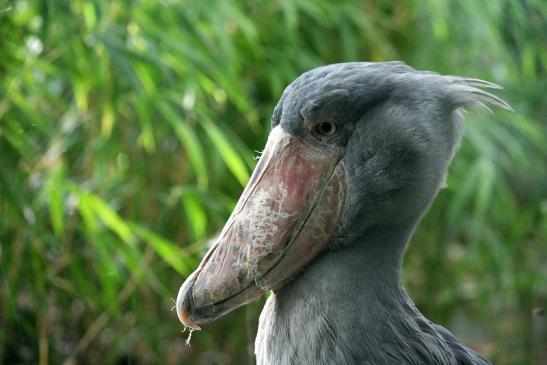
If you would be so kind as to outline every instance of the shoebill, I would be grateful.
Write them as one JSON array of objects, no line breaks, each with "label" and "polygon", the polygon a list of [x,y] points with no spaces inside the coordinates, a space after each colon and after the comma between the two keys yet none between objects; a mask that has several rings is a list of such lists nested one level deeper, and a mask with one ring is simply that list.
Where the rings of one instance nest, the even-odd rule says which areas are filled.
[{"label": "shoebill", "polygon": [[406,247],[413,232],[443,185],[449,165],[459,144],[463,129],[462,108],[492,105],[510,110],[508,103],[483,89],[498,89],[498,85],[482,80],[417,71],[401,62],[373,63],[356,62],[327,65],[304,73],[286,88],[274,110],[268,140],[258,163],[234,210],[217,240],[207,253],[198,268],[186,279],[178,294],[176,306],[179,318],[185,326],[195,329],[271,291],[260,317],[255,349],[258,365],[309,364],[442,364],[453,365],[490,364],[483,356],[463,345],[446,329],[426,319],[413,303],[401,283],[401,267]]}]

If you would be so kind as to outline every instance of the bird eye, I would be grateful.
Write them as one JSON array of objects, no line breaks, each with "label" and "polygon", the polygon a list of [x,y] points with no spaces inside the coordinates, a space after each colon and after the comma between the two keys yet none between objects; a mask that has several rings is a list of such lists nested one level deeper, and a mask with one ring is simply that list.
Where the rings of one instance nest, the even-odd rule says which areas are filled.
[{"label": "bird eye", "polygon": [[331,137],[336,133],[338,128],[337,124],[331,121],[324,121],[316,125],[315,130],[316,133],[319,138]]}]

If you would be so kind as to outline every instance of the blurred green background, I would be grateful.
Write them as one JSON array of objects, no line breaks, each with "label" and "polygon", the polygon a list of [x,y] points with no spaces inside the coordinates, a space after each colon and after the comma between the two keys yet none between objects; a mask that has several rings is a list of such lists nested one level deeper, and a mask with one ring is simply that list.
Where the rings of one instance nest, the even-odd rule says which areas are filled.
[{"label": "blurred green background", "polygon": [[194,333],[190,347],[184,345],[186,336],[172,309],[179,286],[197,264],[210,239],[222,227],[256,162],[253,158],[265,143],[272,109],[287,84],[304,71],[323,64],[353,60],[381,61],[399,59],[419,69],[482,78],[504,85],[503,96],[517,112],[469,113],[462,147],[451,168],[447,188],[442,191],[413,238],[406,259],[404,276],[409,292],[426,316],[449,327],[462,341],[484,353],[498,364],[547,364],[547,321],[543,311],[547,303],[547,150],[546,133],[547,7],[544,0],[415,0],[401,1],[257,0],[0,0],[0,363],[213,364],[250,364],[260,302],[239,310]]}]

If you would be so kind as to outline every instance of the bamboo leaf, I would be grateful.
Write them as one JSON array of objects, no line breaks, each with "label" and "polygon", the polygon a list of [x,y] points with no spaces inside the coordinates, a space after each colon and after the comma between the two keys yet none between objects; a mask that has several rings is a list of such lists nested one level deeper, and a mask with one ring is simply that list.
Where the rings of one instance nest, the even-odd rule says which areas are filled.
[{"label": "bamboo leaf", "polygon": [[51,220],[54,231],[58,238],[64,234],[64,175],[65,171],[63,166],[59,165],[50,173],[48,185],[48,201]]},{"label": "bamboo leaf", "polygon": [[243,187],[245,186],[249,178],[249,172],[243,160],[227,139],[224,133],[213,123],[208,118],[203,118],[202,122],[204,130],[208,135],[212,143],[217,150],[223,160],[230,171]]},{"label": "bamboo leaf", "polygon": [[199,139],[192,128],[185,122],[181,115],[178,115],[168,103],[160,103],[158,106],[164,116],[173,129],[181,144],[187,153],[198,183],[201,186],[206,186],[208,182],[205,159],[203,151]]},{"label": "bamboo leaf", "polygon": [[131,223],[131,227],[135,234],[152,246],[156,253],[181,275],[186,276],[190,274],[196,262],[186,253],[174,243],[135,223]]}]

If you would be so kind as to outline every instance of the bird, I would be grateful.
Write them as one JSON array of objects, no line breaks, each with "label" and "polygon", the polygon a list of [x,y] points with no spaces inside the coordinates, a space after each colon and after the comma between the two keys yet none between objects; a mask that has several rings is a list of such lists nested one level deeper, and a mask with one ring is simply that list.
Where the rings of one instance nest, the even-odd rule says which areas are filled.
[{"label": "bird", "polygon": [[270,292],[261,314],[255,344],[256,361],[258,365],[282,364],[408,364],[485,365],[490,363],[485,357],[461,343],[449,330],[427,319],[417,308],[403,286],[401,277],[404,255],[413,232],[444,185],[449,166],[460,144],[464,128],[464,109],[479,106],[490,110],[489,105],[512,110],[507,102],[485,89],[502,89],[497,84],[474,78],[443,75],[428,71],[419,71],[400,61],[386,62],[354,62],[326,65],[305,72],[286,88],[273,112],[270,133],[264,150],[231,216],[195,271],[181,284],[176,301],[177,316],[185,326],[194,330]]}]

